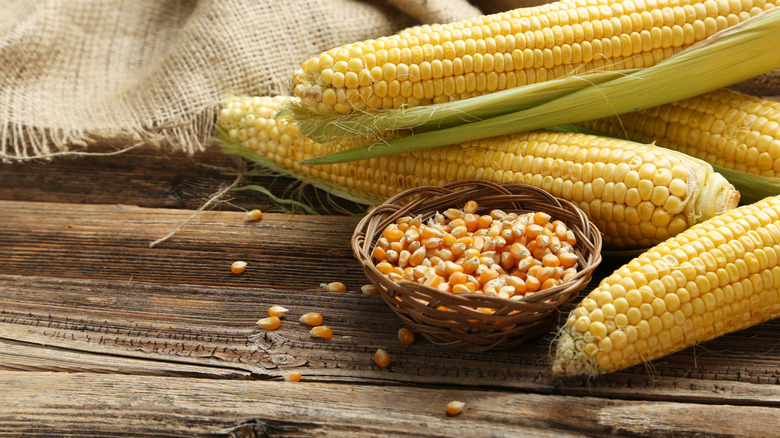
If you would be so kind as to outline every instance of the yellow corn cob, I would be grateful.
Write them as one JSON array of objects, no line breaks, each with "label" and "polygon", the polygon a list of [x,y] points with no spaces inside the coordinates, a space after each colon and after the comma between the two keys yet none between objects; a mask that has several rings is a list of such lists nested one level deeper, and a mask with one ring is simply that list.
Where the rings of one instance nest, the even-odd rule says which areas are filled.
[{"label": "yellow corn cob", "polygon": [[694,345],[780,316],[780,195],[732,210],[699,224],[645,252],[604,279],[571,313],[558,338],[552,372],[559,375],[596,375],[611,372],[656,359]]},{"label": "yellow corn cob", "polygon": [[292,78],[295,95],[302,99],[302,105],[315,114],[347,113],[355,109],[366,110],[446,102],[575,74],[650,66],[722,30],[777,5],[779,0],[563,0],[554,3],[483,16],[444,25],[421,26],[391,36],[340,46],[305,61]]},{"label": "yellow corn cob", "polygon": [[679,233],[695,223],[737,206],[739,195],[727,181],[707,164],[679,153],[648,145],[581,134],[537,131],[412,152],[367,160],[319,166],[300,164],[302,160],[323,154],[329,148],[300,135],[295,125],[274,117],[279,106],[291,99],[284,97],[256,97],[232,100],[222,111],[219,123],[229,142],[238,143],[244,155],[271,167],[349,198],[374,204],[414,186],[439,185],[465,179],[483,179],[495,182],[520,182],[540,187],[581,207],[603,233],[605,244],[622,247],[648,247]]},{"label": "yellow corn cob", "polygon": [[636,112],[608,118],[579,123],[583,127],[605,134],[644,143],[652,143],[697,157],[717,166],[757,175],[776,177],[780,176],[780,102],[772,101],[726,89],[721,89],[700,96]]}]

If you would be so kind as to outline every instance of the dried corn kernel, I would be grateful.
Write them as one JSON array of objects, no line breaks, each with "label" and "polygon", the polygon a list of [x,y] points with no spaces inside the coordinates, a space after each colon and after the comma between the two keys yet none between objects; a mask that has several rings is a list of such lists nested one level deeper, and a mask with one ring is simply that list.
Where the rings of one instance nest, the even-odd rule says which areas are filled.
[{"label": "dried corn kernel", "polygon": [[254,209],[252,210],[247,212],[244,217],[244,221],[247,222],[257,221],[261,219],[262,217],[262,211],[258,209]]},{"label": "dried corn kernel", "polygon": [[313,327],[310,331],[311,336],[317,338],[327,339],[331,339],[333,334],[332,329],[327,326],[320,325]]},{"label": "dried corn kernel", "polygon": [[302,315],[299,320],[305,324],[312,326],[320,326],[323,322],[323,318],[321,314],[316,312],[310,312]]},{"label": "dried corn kernel", "polygon": [[288,309],[285,308],[281,306],[276,305],[269,307],[268,313],[270,317],[274,317],[281,318],[288,313]]},{"label": "dried corn kernel", "polygon": [[320,284],[321,287],[329,291],[330,292],[334,292],[341,293],[346,292],[346,287],[344,283],[340,282],[332,282],[328,283],[324,283]]},{"label": "dried corn kernel", "polygon": [[283,378],[285,382],[298,382],[301,380],[302,374],[301,372],[297,371],[291,371],[283,373]]},{"label": "dried corn kernel", "polygon": [[231,266],[231,272],[235,274],[239,274],[243,273],[246,269],[247,265],[247,263],[243,261],[235,261]]},{"label": "dried corn kernel", "polygon": [[271,317],[263,318],[257,321],[257,325],[266,330],[275,330],[280,327],[280,318],[273,316]]},{"label": "dried corn kernel", "polygon": [[376,365],[382,368],[386,368],[390,363],[390,358],[387,352],[379,347],[374,355],[374,361]]},{"label": "dried corn kernel", "polygon": [[362,286],[361,287],[361,292],[364,294],[372,295],[376,295],[380,293],[379,292],[376,286],[372,284],[366,284]]},{"label": "dried corn kernel", "polygon": [[459,401],[449,401],[446,406],[446,411],[447,415],[451,416],[455,416],[461,414],[465,406],[465,402]]},{"label": "dried corn kernel", "polygon": [[399,341],[405,345],[409,345],[415,342],[415,336],[413,332],[407,328],[401,328],[398,332],[398,337]]}]

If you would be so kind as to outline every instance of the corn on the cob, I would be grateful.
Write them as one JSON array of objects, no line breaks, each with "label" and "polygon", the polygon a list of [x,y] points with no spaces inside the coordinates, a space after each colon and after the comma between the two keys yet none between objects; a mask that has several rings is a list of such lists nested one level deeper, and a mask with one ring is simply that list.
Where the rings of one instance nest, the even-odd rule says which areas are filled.
[{"label": "corn on the cob", "polygon": [[656,359],[694,345],[780,316],[780,195],[740,207],[696,225],[671,239],[654,247],[617,270],[598,285],[570,314],[558,338],[552,372],[559,375],[596,375],[611,372]]},{"label": "corn on the cob", "polygon": [[484,179],[496,182],[520,182],[540,187],[581,207],[604,234],[605,244],[622,247],[648,247],[681,232],[693,224],[736,206],[739,195],[729,183],[706,163],[675,152],[648,145],[581,134],[539,131],[477,141],[362,161],[316,166],[301,164],[300,161],[324,153],[327,147],[300,135],[296,126],[274,116],[278,107],[290,98],[283,97],[256,97],[230,101],[221,113],[220,126],[229,141],[241,145],[235,151],[278,170],[353,199],[369,203],[376,203],[411,187],[426,185],[440,185],[464,179]]},{"label": "corn on the cob", "polygon": [[578,125],[602,133],[643,143],[652,143],[697,157],[717,166],[757,175],[780,177],[780,102],[767,100],[728,89],[720,89],[700,96],[648,109],[607,118],[578,123]]},{"label": "corn on the cob", "polygon": [[537,7],[524,8],[443,25],[423,26],[394,35],[340,46],[305,61],[292,78],[295,95],[302,99],[302,105],[314,114],[341,114],[356,110],[368,110],[446,102],[570,75],[602,70],[616,70],[651,66],[723,29],[734,25],[777,5],[777,0],[666,0],[656,1],[634,0],[562,0]]}]

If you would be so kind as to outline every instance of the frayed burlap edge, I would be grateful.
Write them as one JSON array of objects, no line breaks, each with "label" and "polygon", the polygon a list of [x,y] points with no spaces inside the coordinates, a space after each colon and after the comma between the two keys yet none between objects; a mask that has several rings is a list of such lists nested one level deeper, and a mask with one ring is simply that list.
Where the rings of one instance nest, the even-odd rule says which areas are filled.
[{"label": "frayed burlap edge", "polygon": [[[32,127],[11,123],[0,125],[0,162],[16,162],[36,160],[47,160],[60,157],[94,156],[113,155],[141,147],[146,147],[189,154],[203,151],[212,144],[217,120],[222,104],[216,103],[190,117],[158,124],[141,125],[131,129],[105,131],[97,130],[75,130],[69,131],[47,128]],[[89,148],[98,144],[102,146],[102,152],[89,151]]]}]

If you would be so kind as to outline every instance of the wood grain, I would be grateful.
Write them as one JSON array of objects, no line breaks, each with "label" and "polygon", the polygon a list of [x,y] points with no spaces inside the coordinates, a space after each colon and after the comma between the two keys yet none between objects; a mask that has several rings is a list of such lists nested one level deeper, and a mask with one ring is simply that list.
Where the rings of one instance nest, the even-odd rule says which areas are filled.
[{"label": "wood grain", "polygon": [[[506,437],[529,436],[547,437],[637,435],[654,436],[757,436],[780,427],[777,408],[621,400],[537,394],[496,390],[422,388],[370,385],[349,385],[303,381],[295,383],[113,375],[103,376],[86,373],[29,373],[10,372],[0,374],[0,392],[17,394],[12,400],[0,400],[0,434],[22,432],[43,436],[98,434],[117,436],[272,436],[351,437],[406,436],[431,437]],[[465,411],[456,417],[448,417],[443,409],[450,400],[465,401]]]},{"label": "wood grain", "polygon": [[[243,184],[260,184],[278,197],[291,197],[290,190],[298,185],[294,179],[283,177],[253,176],[253,170],[215,148],[190,156],[156,149],[150,146],[133,149],[116,156],[91,156],[60,158],[49,161],[36,161],[20,163],[0,163],[0,199],[63,203],[122,204],[149,207],[196,209],[221,188],[235,181],[236,172],[244,171]],[[256,208],[272,211],[281,211],[280,206],[265,195],[255,191],[233,191],[216,205],[215,209],[231,211]],[[338,212],[341,208],[354,213],[364,211],[365,207],[334,197],[308,186],[303,188],[301,196],[320,213]],[[113,151],[110,147],[97,145],[89,151],[100,154]]]},{"label": "wood grain", "polygon": [[[421,339],[406,347],[395,336],[402,323],[377,296],[359,293],[366,280],[348,245],[358,219],[322,204],[319,217],[268,211],[260,222],[244,223],[242,210],[257,207],[273,210],[273,203],[262,195],[237,192],[230,202],[199,214],[169,240],[151,249],[148,245],[183,223],[208,196],[234,177],[212,166],[229,167],[230,160],[212,151],[189,158],[136,149],[125,156],[0,166],[0,395],[0,436],[299,436],[352,437],[385,436],[451,437],[578,436],[771,436],[780,417],[780,320],[772,321],[637,367],[594,379],[558,379],[550,374],[549,347],[555,330],[512,350],[472,353],[444,349]],[[298,315],[319,310],[336,335],[329,342],[311,338]],[[278,331],[263,331],[254,323],[275,303],[291,309]],[[251,180],[283,194],[290,180],[255,176]],[[443,406],[452,398],[467,402],[465,413],[447,418]],[[390,352],[391,364],[386,370],[376,367],[371,358],[379,346]],[[338,280],[348,285],[347,294],[326,293],[319,284]],[[607,260],[599,270],[593,284],[626,260]],[[288,370],[302,371],[304,381],[294,384],[280,381]],[[249,262],[247,272],[234,276],[228,266],[238,259]]]},{"label": "wood grain", "polygon": [[[131,374],[232,376],[236,378],[278,378],[285,370],[302,368],[322,381],[350,381],[487,386],[555,394],[590,394],[659,400],[727,402],[771,406],[780,405],[780,378],[776,365],[779,358],[776,320],[651,363],[592,381],[554,379],[549,372],[549,344],[553,332],[514,350],[475,354],[442,349],[422,340],[410,347],[402,346],[394,336],[401,323],[377,296],[360,294],[359,287],[366,281],[348,246],[355,218],[267,214],[260,223],[244,223],[242,212],[205,212],[167,243],[150,249],[148,242],[188,215],[186,211],[107,205],[48,204],[45,213],[38,210],[39,203],[1,201],[0,206],[0,238],[7,243],[0,252],[4,275],[0,275],[0,338],[17,347],[4,350],[0,367],[7,369],[62,370],[104,372],[108,362],[111,371]],[[311,310],[321,311],[337,335],[329,342],[313,339],[296,317]],[[253,324],[274,303],[291,309],[280,330],[265,333]],[[394,359],[390,370],[379,370],[370,362],[374,349],[385,347]],[[335,280],[345,281],[350,291],[343,294],[325,292],[319,283]],[[46,356],[45,348],[68,352],[69,361],[57,364],[39,359]],[[240,276],[229,272],[229,264],[238,258],[250,261],[249,269]],[[21,354],[20,344],[36,346],[36,353]],[[95,361],[94,354],[111,359],[107,362]],[[149,360],[143,368],[138,360]]]}]

